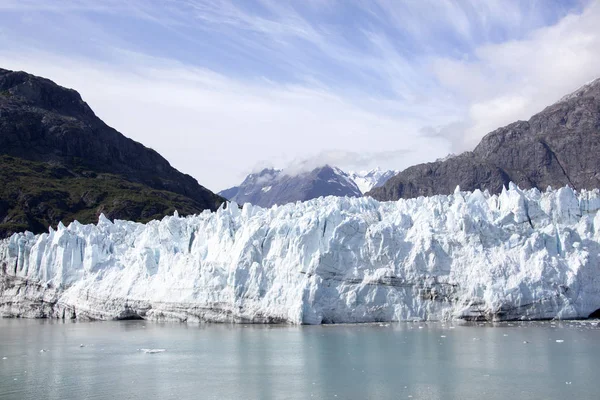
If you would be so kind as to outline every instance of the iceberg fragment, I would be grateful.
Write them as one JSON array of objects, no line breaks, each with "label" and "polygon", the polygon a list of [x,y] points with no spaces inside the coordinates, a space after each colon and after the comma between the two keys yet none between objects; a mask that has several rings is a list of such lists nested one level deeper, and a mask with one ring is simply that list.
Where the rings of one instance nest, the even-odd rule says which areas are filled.
[{"label": "iceberg fragment", "polygon": [[161,353],[166,351],[166,349],[149,349],[143,348],[139,350],[147,354],[150,354]]}]

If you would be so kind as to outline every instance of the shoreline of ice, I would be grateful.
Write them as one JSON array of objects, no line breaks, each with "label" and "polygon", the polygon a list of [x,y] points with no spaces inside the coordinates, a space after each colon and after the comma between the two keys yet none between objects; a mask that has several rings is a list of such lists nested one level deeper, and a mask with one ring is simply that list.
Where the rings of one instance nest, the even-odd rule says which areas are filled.
[{"label": "shoreline of ice", "polygon": [[267,209],[246,205],[240,210],[235,203],[214,213],[207,212],[183,218],[173,216],[143,224],[125,221],[110,221],[101,216],[98,225],[70,224],[40,235],[22,232],[0,242],[0,316],[90,319],[143,319],[171,321],[309,324],[463,319],[472,320],[555,319],[585,319],[600,308],[600,194],[598,190],[576,192],[568,187],[550,191],[522,190],[513,185],[498,196],[475,191],[382,203],[370,198],[324,198]]}]

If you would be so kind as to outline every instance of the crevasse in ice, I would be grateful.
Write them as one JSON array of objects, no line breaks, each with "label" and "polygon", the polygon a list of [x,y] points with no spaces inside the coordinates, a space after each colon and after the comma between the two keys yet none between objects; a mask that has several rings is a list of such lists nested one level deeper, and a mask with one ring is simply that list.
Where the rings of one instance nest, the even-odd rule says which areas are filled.
[{"label": "crevasse in ice", "polygon": [[587,317],[600,307],[600,194],[598,190],[576,192],[568,187],[544,192],[533,190],[522,191],[512,184],[498,196],[475,191],[389,202],[378,202],[373,199],[328,197],[266,209],[246,204],[241,210],[234,203],[220,210],[183,218],[175,215],[145,224],[123,221],[112,222],[102,216],[97,225],[83,225],[75,222],[40,235],[18,234],[0,242],[0,314],[13,316],[105,319],[122,318],[145,318],[154,320],[310,323],[389,321],[424,319],[527,319]]}]

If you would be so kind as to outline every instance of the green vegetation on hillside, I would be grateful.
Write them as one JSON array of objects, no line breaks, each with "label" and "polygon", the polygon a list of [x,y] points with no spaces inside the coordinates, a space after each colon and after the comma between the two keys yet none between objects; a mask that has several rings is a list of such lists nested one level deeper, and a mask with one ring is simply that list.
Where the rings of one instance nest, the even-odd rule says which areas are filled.
[{"label": "green vegetation on hillside", "polygon": [[183,215],[197,213],[203,209],[191,199],[171,192],[153,189],[141,184],[131,182],[118,175],[91,172],[83,167],[66,167],[58,164],[35,162],[5,155],[0,155],[0,237],[5,237],[14,232],[29,230],[35,233],[44,232],[51,226],[55,227],[61,221],[66,224],[76,220],[82,223],[96,223],[99,215],[103,213],[110,219],[127,219],[144,222],[171,214],[176,210]]}]

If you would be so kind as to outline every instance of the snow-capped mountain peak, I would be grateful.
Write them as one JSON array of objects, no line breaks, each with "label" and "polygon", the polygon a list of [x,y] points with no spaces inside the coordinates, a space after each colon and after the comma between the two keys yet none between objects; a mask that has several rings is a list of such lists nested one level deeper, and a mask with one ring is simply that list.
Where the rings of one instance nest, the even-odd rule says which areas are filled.
[{"label": "snow-capped mountain peak", "polygon": [[351,171],[349,174],[350,178],[354,181],[360,190],[363,194],[367,192],[376,187],[382,186],[386,181],[398,173],[398,171],[392,170],[383,170],[378,167],[370,170],[359,171],[357,172]]},{"label": "snow-capped mountain peak", "polygon": [[242,204],[248,203],[265,207],[269,207],[276,204],[285,204],[291,202],[304,201],[324,196],[337,196],[360,197],[362,193],[351,177],[341,169],[326,165],[312,170],[300,171],[273,169],[267,169],[251,174],[238,186],[222,191],[221,195],[232,201]]},{"label": "snow-capped mountain peak", "polygon": [[390,178],[398,172],[396,171],[377,168],[367,171],[353,172],[347,173],[338,167],[327,165],[310,170],[301,171],[290,169],[276,169],[270,168],[248,175],[240,185],[220,192],[223,197],[240,204],[249,203],[265,207],[269,207],[275,204],[284,204],[289,202],[304,201],[323,196],[338,196],[359,197],[373,188],[381,186]]}]

